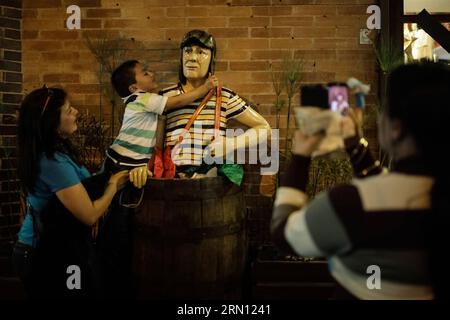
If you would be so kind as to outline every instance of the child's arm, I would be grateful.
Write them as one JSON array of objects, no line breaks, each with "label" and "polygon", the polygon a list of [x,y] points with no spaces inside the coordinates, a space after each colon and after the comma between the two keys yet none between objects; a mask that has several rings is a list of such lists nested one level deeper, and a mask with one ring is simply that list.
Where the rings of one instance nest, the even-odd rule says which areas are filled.
[{"label": "child's arm", "polygon": [[218,85],[218,81],[217,76],[211,75],[204,84],[197,88],[189,92],[172,97],[169,97],[166,103],[165,110],[169,110],[190,104],[197,99],[202,97],[206,95],[210,89],[214,88]]}]

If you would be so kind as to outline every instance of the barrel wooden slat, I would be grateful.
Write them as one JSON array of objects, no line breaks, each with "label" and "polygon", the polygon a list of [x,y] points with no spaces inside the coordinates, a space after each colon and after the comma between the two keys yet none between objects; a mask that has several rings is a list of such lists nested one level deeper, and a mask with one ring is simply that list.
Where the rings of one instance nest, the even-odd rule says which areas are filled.
[{"label": "barrel wooden slat", "polygon": [[146,188],[143,203],[136,211],[134,223],[135,231],[133,267],[135,273],[138,298],[223,298],[228,288],[234,286],[242,274],[247,246],[244,226],[245,206],[242,190],[221,177],[194,180],[161,180],[151,179]]}]

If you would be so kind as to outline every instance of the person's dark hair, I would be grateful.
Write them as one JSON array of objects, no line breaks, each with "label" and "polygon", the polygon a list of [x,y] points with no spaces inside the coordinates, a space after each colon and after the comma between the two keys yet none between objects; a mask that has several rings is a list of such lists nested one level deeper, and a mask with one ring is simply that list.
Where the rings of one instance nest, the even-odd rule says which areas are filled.
[{"label": "person's dark hair", "polygon": [[135,60],[129,60],[124,62],[118,67],[113,71],[111,78],[111,82],[114,88],[120,97],[126,97],[130,95],[129,86],[136,83],[136,79],[135,68],[139,61]]},{"label": "person's dark hair", "polygon": [[68,137],[63,137],[57,132],[60,124],[61,108],[65,103],[67,99],[67,94],[63,89],[57,88],[41,88],[33,91],[26,96],[22,102],[19,112],[18,125],[18,174],[22,188],[25,193],[33,192],[37,178],[40,172],[39,160],[43,154],[49,158],[53,159],[55,152],[61,152],[66,154],[71,157],[74,162],[80,165],[81,163],[77,150]]},{"label": "person's dark hair", "polygon": [[211,59],[208,71],[208,73],[214,74],[215,62],[215,57],[217,49],[215,39],[212,35],[205,31],[201,30],[194,29],[186,33],[183,38],[180,44],[181,53],[180,56],[179,79],[182,84],[186,84],[187,80],[183,72],[183,61],[182,59],[183,55],[182,51],[184,47],[192,46],[193,45],[197,45],[203,48],[210,49],[211,51]]},{"label": "person's dark hair", "polygon": [[388,91],[388,106],[386,111],[389,118],[400,120],[404,126],[406,132],[412,135],[420,151],[420,157],[427,170],[431,173],[435,180],[431,193],[431,203],[432,213],[427,221],[425,239],[429,255],[431,278],[436,298],[450,298],[450,281],[447,275],[447,268],[441,257],[447,251],[446,236],[450,227],[450,169],[448,158],[444,154],[448,146],[450,111],[450,69],[444,65],[432,63],[422,63],[401,66],[390,75]]}]

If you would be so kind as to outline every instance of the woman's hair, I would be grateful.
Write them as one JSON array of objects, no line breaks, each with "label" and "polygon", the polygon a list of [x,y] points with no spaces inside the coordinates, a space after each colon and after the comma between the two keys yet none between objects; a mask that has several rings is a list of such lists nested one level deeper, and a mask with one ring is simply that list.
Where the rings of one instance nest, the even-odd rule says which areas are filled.
[{"label": "woman's hair", "polygon": [[432,63],[421,63],[405,65],[398,68],[390,75],[388,91],[388,104],[386,112],[389,118],[400,120],[404,127],[406,133],[410,134],[414,139],[420,152],[419,156],[426,168],[432,175],[435,180],[431,193],[431,203],[432,213],[427,221],[426,236],[425,240],[428,249],[432,284],[434,288],[436,298],[449,298],[450,286],[446,265],[442,259],[448,249],[446,235],[450,227],[450,164],[448,159],[445,155],[449,145],[448,141],[450,124],[450,69],[444,65]]},{"label": "woman's hair", "polygon": [[32,91],[25,97],[20,107],[18,123],[18,173],[21,185],[25,193],[33,192],[37,178],[40,172],[40,158],[43,154],[52,159],[56,151],[68,154],[78,165],[80,163],[77,151],[68,138],[63,137],[57,132],[60,124],[61,108],[67,100],[67,94],[63,89],[55,88],[43,88]]}]

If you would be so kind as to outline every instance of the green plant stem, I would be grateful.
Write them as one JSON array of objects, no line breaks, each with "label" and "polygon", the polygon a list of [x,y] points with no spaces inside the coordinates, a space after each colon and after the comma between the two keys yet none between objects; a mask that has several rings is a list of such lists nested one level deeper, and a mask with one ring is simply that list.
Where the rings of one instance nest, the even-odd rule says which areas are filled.
[{"label": "green plant stem", "polygon": [[286,155],[287,155],[289,151],[288,149],[288,145],[290,133],[289,134],[290,126],[290,121],[291,107],[292,97],[290,96],[288,96],[288,104],[287,119],[287,123],[285,139],[285,151]]}]

